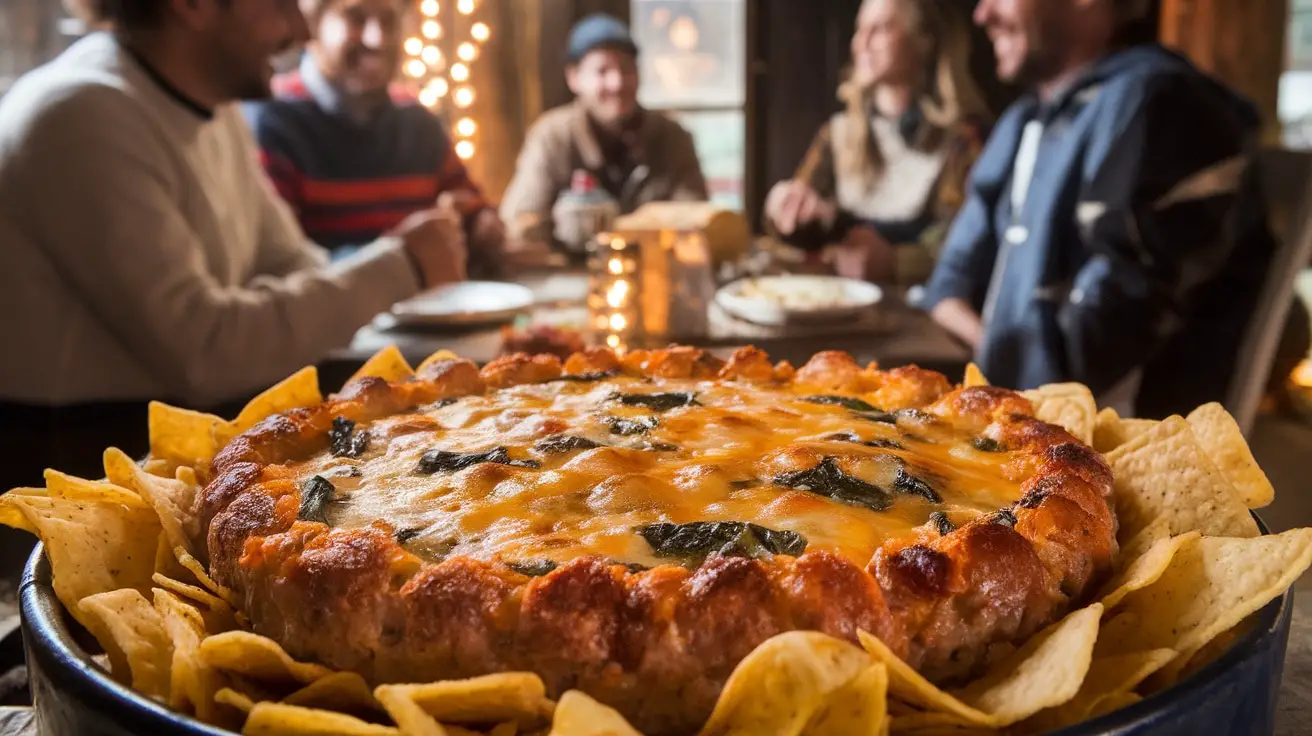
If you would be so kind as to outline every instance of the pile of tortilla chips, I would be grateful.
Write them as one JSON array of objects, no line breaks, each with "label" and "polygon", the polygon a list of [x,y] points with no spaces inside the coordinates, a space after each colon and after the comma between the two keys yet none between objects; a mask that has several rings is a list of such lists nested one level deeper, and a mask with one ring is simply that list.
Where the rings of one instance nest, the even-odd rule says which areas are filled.
[{"label": "pile of tortilla chips", "polygon": [[[1312,563],[1312,528],[1263,537],[1248,510],[1269,504],[1274,494],[1232,418],[1217,404],[1162,422],[1122,419],[1110,411],[1099,412],[1087,387],[1067,384],[1026,392],[1041,419],[1060,425],[1105,454],[1114,472],[1122,551],[1118,571],[1092,603],[1035,635],[975,682],[947,692],[926,681],[875,638],[861,632],[861,647],[814,632],[787,632],[763,643],[736,668],[702,733],[769,735],[1043,733],[1124,708],[1185,678],[1229,647],[1255,612],[1283,594]],[[232,421],[157,404],[150,411],[151,457],[141,466],[116,449],[105,452],[105,480],[84,480],[48,470],[45,488],[16,489],[0,498],[0,523],[32,531],[44,541],[58,598],[103,646],[112,676],[176,710],[241,733],[280,736],[403,734],[411,736],[549,734],[553,736],[629,736],[637,733],[620,714],[576,690],[550,701],[540,678],[531,673],[504,673],[466,680],[370,687],[361,676],[295,660],[272,640],[250,632],[232,591],[213,582],[194,554],[196,500],[219,448],[266,416],[322,401],[315,370],[307,368],[256,398]],[[372,358],[359,373],[398,381],[414,373],[393,347]],[[971,365],[964,385],[985,383]]]}]

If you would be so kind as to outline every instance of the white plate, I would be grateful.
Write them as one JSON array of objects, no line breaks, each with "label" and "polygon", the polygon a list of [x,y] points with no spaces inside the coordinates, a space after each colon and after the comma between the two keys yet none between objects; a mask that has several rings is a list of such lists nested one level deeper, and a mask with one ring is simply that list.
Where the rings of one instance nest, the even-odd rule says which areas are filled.
[{"label": "white plate", "polygon": [[531,307],[535,300],[532,290],[517,284],[498,282],[465,282],[437,288],[394,306],[384,320],[395,325],[471,325],[510,321]]},{"label": "white plate", "polygon": [[878,304],[883,298],[882,289],[867,282],[831,276],[790,275],[747,278],[734,282],[720,289],[716,295],[716,302],[733,316],[762,325],[780,325],[791,322],[831,320],[854,316]]}]

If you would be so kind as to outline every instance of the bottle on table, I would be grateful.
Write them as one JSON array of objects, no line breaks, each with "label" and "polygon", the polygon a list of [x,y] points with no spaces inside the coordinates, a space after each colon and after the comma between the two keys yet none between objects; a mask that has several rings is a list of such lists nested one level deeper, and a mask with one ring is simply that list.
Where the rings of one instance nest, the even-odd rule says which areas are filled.
[{"label": "bottle on table", "polygon": [[588,245],[600,234],[609,231],[620,213],[619,203],[609,193],[599,186],[594,176],[586,171],[577,169],[572,176],[570,188],[559,197],[553,209],[553,217],[555,224],[555,238],[572,254],[580,256],[586,253]]}]

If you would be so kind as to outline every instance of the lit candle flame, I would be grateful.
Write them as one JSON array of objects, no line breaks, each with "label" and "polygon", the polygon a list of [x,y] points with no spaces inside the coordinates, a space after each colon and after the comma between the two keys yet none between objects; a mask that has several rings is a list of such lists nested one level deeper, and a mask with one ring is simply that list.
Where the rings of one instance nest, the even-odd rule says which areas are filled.
[{"label": "lit candle flame", "polygon": [[612,334],[607,337],[607,345],[611,348],[616,350],[620,349],[621,342],[619,335]]},{"label": "lit candle flame", "polygon": [[610,307],[618,309],[624,305],[629,293],[629,283],[625,280],[618,280],[612,285],[607,294],[607,302]]},{"label": "lit candle flame", "polygon": [[621,275],[624,271],[623,262],[618,258],[611,258],[608,263],[608,269],[611,274],[616,275]]}]

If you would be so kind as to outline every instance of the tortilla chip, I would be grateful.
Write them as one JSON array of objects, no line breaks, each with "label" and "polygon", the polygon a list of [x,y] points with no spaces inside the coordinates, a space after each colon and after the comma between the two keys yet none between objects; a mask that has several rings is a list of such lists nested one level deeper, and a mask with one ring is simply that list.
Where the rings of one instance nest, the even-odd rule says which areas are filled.
[{"label": "tortilla chip", "polygon": [[833,694],[871,666],[870,656],[847,642],[816,632],[795,631],[778,635],[762,643],[737,665],[725,686],[710,718],[701,732],[701,736],[717,736],[722,734],[769,733],[798,734]]},{"label": "tortilla chip", "polygon": [[1103,608],[1099,603],[1073,613],[1034,636],[990,673],[960,690],[944,693],[897,657],[879,640],[865,632],[859,632],[862,643],[875,659],[889,667],[889,692],[910,704],[933,712],[908,722],[901,718],[894,718],[895,731],[903,724],[910,726],[939,726],[960,725],[999,728],[1017,723],[1045,709],[1061,705],[1076,696],[1090,664]]},{"label": "tortilla chip", "polygon": [[1107,611],[1115,609],[1124,598],[1134,592],[1155,583],[1166,571],[1177,553],[1184,545],[1192,543],[1202,537],[1197,531],[1162,540],[1152,546],[1105,586],[1105,590],[1110,591],[1100,601]]},{"label": "tortilla chip", "polygon": [[967,388],[974,387],[989,386],[990,385],[987,379],[983,374],[975,363],[971,362],[966,366],[962,385]]},{"label": "tortilla chip", "polygon": [[295,409],[318,405],[323,402],[316,367],[310,366],[301,370],[260,394],[249,402],[234,420],[218,430],[221,448],[233,437],[244,432],[268,417]]},{"label": "tortilla chip", "polygon": [[1196,441],[1189,423],[1178,417],[1172,417],[1140,436],[1119,447],[1106,456],[1115,476],[1114,498],[1123,541],[1131,538],[1148,526],[1155,518],[1166,518],[1170,523],[1172,536],[1198,530],[1207,536],[1254,537],[1260,533],[1249,511],[1233,487],[1209,460],[1208,454]]},{"label": "tortilla chip", "polygon": [[54,589],[61,602],[82,624],[87,624],[77,604],[86,597],[127,588],[143,593],[150,592],[155,560],[155,552],[161,527],[154,511],[148,508],[131,508],[115,503],[61,499],[45,496],[5,495],[5,501],[21,511],[43,541],[51,565]]},{"label": "tortilla chip", "polygon": [[1063,427],[1082,443],[1092,445],[1094,438],[1094,431],[1098,412],[1095,399],[1089,389],[1081,384],[1067,383],[1046,385],[1023,393],[1034,405],[1035,417],[1045,422]]},{"label": "tortilla chip", "polygon": [[126,475],[127,486],[148,502],[155,511],[171,545],[186,550],[190,555],[193,551],[191,539],[199,534],[198,519],[194,511],[200,487],[172,478],[164,478],[149,474],[118,449],[111,449],[105,451],[106,468],[114,467]]},{"label": "tortilla chip", "polygon": [[427,357],[415,370],[416,373],[420,372],[432,365],[440,362],[456,360],[460,360],[460,357],[455,353],[449,350],[440,350]]},{"label": "tortilla chip", "polygon": [[1153,584],[1129,594],[1121,604],[1121,613],[1105,624],[1097,646],[1098,657],[1134,653],[1154,649],[1172,649],[1180,653],[1177,659],[1181,666],[1202,647],[1284,593],[1312,564],[1312,529],[1297,529],[1278,535],[1253,538],[1195,538],[1181,546],[1165,573]]},{"label": "tortilla chip", "polygon": [[[1027,733],[1045,733],[1083,722],[1096,716],[1120,708],[1121,696],[1129,694],[1145,680],[1175,658],[1177,654],[1174,650],[1162,649],[1094,659],[1077,695],[1070,701],[1058,707],[1041,712],[1020,725],[1020,730]],[[1118,705],[1109,709],[1109,701]]]},{"label": "tortilla chip", "polygon": [[877,663],[868,667],[849,682],[831,694],[801,731],[801,736],[826,736],[830,734],[841,734],[853,736],[880,736],[888,727],[887,697],[888,673],[885,664]]},{"label": "tortilla chip", "polygon": [[184,549],[177,547],[173,551],[178,563],[195,577],[199,583],[212,593],[228,602],[235,611],[238,607],[238,599],[236,593],[230,589],[215,582],[209,575],[203,564]]},{"label": "tortilla chip", "polygon": [[545,686],[540,677],[533,673],[512,672],[495,674],[461,680],[453,680],[422,684],[382,685],[375,690],[375,697],[386,706],[403,698],[413,700],[422,710],[442,724],[477,724],[513,721],[525,727],[535,726],[550,720],[553,704],[546,696]]},{"label": "tortilla chip", "polygon": [[596,701],[581,691],[572,690],[563,694],[556,708],[550,736],[643,736],[615,710]]},{"label": "tortilla chip", "polygon": [[123,589],[93,595],[82,600],[77,608],[92,624],[88,628],[109,654],[113,676],[146,696],[168,702],[171,689],[172,644],[163,619],[150,602],[137,590]]},{"label": "tortilla chip", "polygon": [[214,415],[175,407],[159,402],[151,402],[148,411],[150,453],[152,457],[187,465],[199,466],[208,465],[218,452],[219,432],[226,423],[222,418]]},{"label": "tortilla chip", "polygon": [[319,664],[297,662],[279,645],[271,639],[244,631],[230,631],[208,637],[201,643],[200,654],[205,663],[214,668],[239,674],[255,680],[283,683],[292,682],[308,684],[334,673],[329,669]]},{"label": "tortilla chip", "polygon": [[255,705],[255,701],[246,695],[230,688],[221,688],[215,694],[214,699],[216,703],[229,706],[238,710],[245,714],[249,714]]},{"label": "tortilla chip", "polygon": [[140,509],[149,508],[149,503],[133,489],[102,481],[95,481],[78,478],[48,468],[44,473],[48,495],[60,499],[93,501],[119,504],[127,507]]},{"label": "tortilla chip", "polygon": [[389,686],[380,686],[376,694],[377,698],[405,736],[447,736],[446,730],[433,717],[417,704],[405,689]]},{"label": "tortilla chip", "polygon": [[15,488],[0,496],[0,523],[13,528],[28,532],[34,535],[40,535],[37,526],[30,521],[16,502],[21,497],[30,496],[41,498],[49,498],[50,494],[46,488]]},{"label": "tortilla chip", "polygon": [[364,377],[378,377],[390,382],[399,381],[414,376],[414,371],[405,359],[397,346],[393,344],[384,348],[368,359],[362,367],[349,379],[348,383]]},{"label": "tortilla chip", "polygon": [[172,646],[170,707],[195,714],[200,720],[213,723],[217,720],[214,696],[223,684],[220,675],[204,664],[199,655],[200,643],[207,634],[204,620],[197,610],[172,593],[157,589],[154,593],[154,606],[161,617]]},{"label": "tortilla chip", "polygon": [[1121,570],[1125,569],[1160,541],[1171,538],[1171,523],[1169,519],[1159,517],[1155,519],[1146,527],[1139,532],[1121,547],[1118,563]]},{"label": "tortilla chip", "polygon": [[286,704],[326,709],[354,714],[363,714],[371,712],[384,713],[384,708],[362,676],[353,672],[337,672],[319,679],[294,692],[281,701]]},{"label": "tortilla chip", "polygon": [[1231,415],[1220,404],[1211,403],[1194,410],[1187,418],[1197,440],[1221,473],[1226,477],[1238,492],[1245,505],[1252,509],[1264,507],[1274,501],[1274,488],[1256,461],[1239,427]]},{"label": "tortilla chip", "polygon": [[248,716],[242,732],[246,736],[401,736],[401,731],[394,727],[377,725],[346,715],[333,712],[271,702],[260,702],[255,704]]}]

